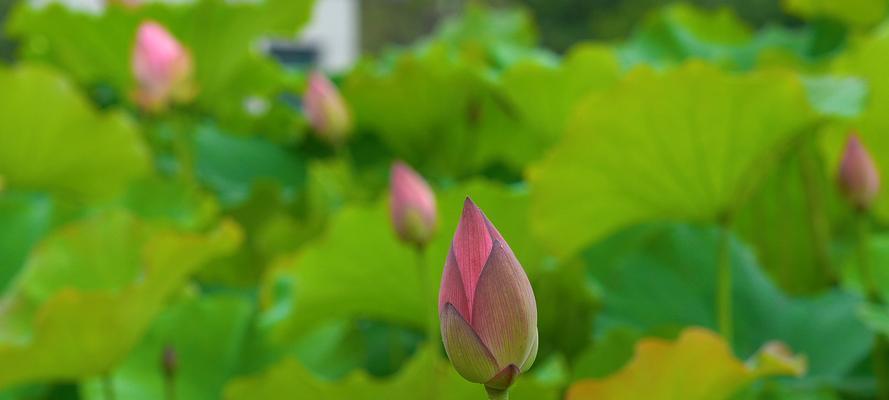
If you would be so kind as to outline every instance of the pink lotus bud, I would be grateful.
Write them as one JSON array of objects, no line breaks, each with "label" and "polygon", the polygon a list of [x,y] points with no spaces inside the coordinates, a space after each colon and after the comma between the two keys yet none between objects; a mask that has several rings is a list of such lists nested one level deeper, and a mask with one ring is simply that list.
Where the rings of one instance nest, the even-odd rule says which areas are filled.
[{"label": "pink lotus bud", "polygon": [[395,162],[391,168],[390,181],[391,202],[390,207],[392,221],[396,232],[402,241],[423,247],[430,241],[437,228],[437,215],[435,195],[424,179],[407,165],[402,162]]},{"label": "pink lotus bud", "polygon": [[439,310],[443,342],[448,355],[456,370],[468,381],[484,384],[491,397],[505,392],[519,374],[529,369],[536,357],[538,341],[536,302],[529,280],[515,256],[498,231],[477,206],[467,197],[444,269],[439,298]]},{"label": "pink lotus bud", "polygon": [[862,211],[870,208],[879,193],[880,183],[879,172],[872,158],[855,133],[851,133],[848,137],[846,146],[840,166],[838,178],[838,183],[841,190],[853,205]]},{"label": "pink lotus bud", "polygon": [[325,75],[317,71],[310,74],[308,88],[303,98],[305,111],[313,129],[317,136],[331,144],[338,145],[342,144],[352,127],[351,114],[347,105],[334,85]]},{"label": "pink lotus bud", "polygon": [[166,107],[171,101],[184,102],[192,99],[196,93],[192,79],[193,66],[190,54],[165,28],[156,22],[149,21],[142,23],[138,30],[137,36],[132,58],[132,69],[138,85],[136,100],[144,109],[151,111],[159,111]]}]

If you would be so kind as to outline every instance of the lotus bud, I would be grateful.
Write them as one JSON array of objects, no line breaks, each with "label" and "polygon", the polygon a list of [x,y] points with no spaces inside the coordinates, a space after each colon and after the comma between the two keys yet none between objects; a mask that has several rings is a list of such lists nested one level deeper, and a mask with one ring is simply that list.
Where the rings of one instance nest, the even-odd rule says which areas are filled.
[{"label": "lotus bud", "polygon": [[450,361],[461,376],[472,382],[483,384],[491,398],[503,398],[516,377],[530,368],[536,358],[538,343],[537,312],[534,294],[526,274],[500,233],[475,204],[468,197],[444,267],[439,298],[439,312],[443,342]]},{"label": "lotus bud", "polygon": [[391,168],[390,181],[391,202],[390,207],[392,222],[398,237],[403,241],[422,248],[430,241],[437,228],[437,216],[435,195],[425,180],[411,168],[402,162],[395,162]]},{"label": "lotus bud", "polygon": [[333,145],[341,145],[352,129],[352,118],[348,107],[333,83],[322,73],[315,71],[309,77],[307,90],[303,98],[305,111],[314,132],[319,138]]},{"label": "lotus bud", "polygon": [[842,160],[839,168],[838,183],[842,192],[853,205],[860,210],[866,210],[870,208],[879,193],[880,185],[879,171],[869,153],[856,134],[852,133],[848,137]]},{"label": "lotus bud", "polygon": [[148,111],[161,111],[171,102],[185,102],[191,100],[196,94],[195,86],[192,79],[193,71],[192,59],[188,51],[161,25],[155,22],[149,21],[141,24],[138,31],[132,58],[132,68],[138,87],[134,98],[138,104]]}]

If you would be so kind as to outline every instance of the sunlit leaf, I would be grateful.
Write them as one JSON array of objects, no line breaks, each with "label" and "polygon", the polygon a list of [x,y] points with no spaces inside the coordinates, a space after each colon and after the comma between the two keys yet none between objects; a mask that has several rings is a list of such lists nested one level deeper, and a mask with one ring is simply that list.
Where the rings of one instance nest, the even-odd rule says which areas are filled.
[{"label": "sunlit leaf", "polygon": [[[121,113],[99,113],[76,90],[71,84],[53,71],[42,67],[21,66],[9,69],[0,68],[0,132],[0,174],[10,187],[48,190],[88,198],[111,195],[123,189],[130,180],[147,172],[149,160],[148,150],[131,120]],[[51,113],[53,118],[47,118],[47,113]]]},{"label": "sunlit leaf", "polygon": [[673,343],[659,339],[646,339],[639,342],[633,360],[621,371],[604,379],[580,381],[571,386],[567,396],[568,400],[704,400],[727,399],[738,390],[760,378],[772,375],[797,375],[804,372],[804,360],[770,358],[768,363],[748,365],[733,356],[729,346],[718,335],[701,328],[689,328]]},{"label": "sunlit leaf", "polygon": [[240,242],[240,232],[234,224],[224,222],[215,230],[205,235],[179,233],[167,229],[153,228],[123,213],[114,212],[99,215],[63,228],[42,242],[29,258],[27,264],[11,288],[0,301],[0,387],[38,380],[82,378],[107,372],[135,345],[171,292],[180,286],[186,277],[209,260],[231,251]]},{"label": "sunlit leaf", "polygon": [[532,187],[532,215],[538,237],[559,255],[565,256],[613,231],[632,224],[652,220],[677,219],[711,220],[732,211],[768,166],[770,159],[793,137],[808,132],[811,115],[801,82],[792,73],[760,72],[739,76],[728,75],[704,64],[692,63],[671,72],[658,73],[646,68],[637,69],[615,88],[590,97],[578,108],[564,138],[529,174]]}]

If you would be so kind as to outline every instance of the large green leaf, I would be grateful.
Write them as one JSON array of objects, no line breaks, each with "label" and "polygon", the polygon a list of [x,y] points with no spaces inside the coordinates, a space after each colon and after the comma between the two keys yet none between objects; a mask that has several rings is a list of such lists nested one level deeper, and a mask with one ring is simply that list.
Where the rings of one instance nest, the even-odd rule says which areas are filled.
[{"label": "large green leaf", "polygon": [[781,72],[759,72],[738,76],[729,75],[705,64],[692,63],[661,74],[646,68],[637,69],[615,88],[592,96],[579,106],[564,138],[529,174],[532,187],[532,212],[537,236],[560,256],[570,255],[585,245],[627,225],[651,220],[670,219],[711,220],[732,211],[761,174],[769,168],[769,160],[792,138],[804,132],[813,119],[801,81],[792,74]]},{"label": "large green leaf", "polygon": [[0,68],[0,141],[0,175],[12,188],[32,188],[89,198],[108,195],[120,191],[131,179],[146,172],[148,167],[149,154],[133,123],[121,113],[100,114],[76,90],[69,82],[50,70],[42,67],[22,66],[11,69]]},{"label": "large green leaf", "polygon": [[[260,374],[236,380],[229,384],[226,389],[224,398],[228,400],[255,399],[302,398],[341,400],[381,399],[404,400],[420,398],[441,400],[477,398],[483,398],[485,392],[482,386],[470,383],[458,375],[445,361],[426,349],[404,366],[400,373],[389,380],[375,380],[360,372],[355,373],[343,380],[335,382],[323,381],[314,376],[294,359],[288,358]],[[557,398],[557,390],[537,382],[533,376],[522,376],[518,380],[514,388],[510,390],[510,398],[517,400],[541,400]]]},{"label": "large green leaf", "polygon": [[[723,232],[715,228],[698,228],[682,225],[655,225],[636,228],[621,233],[590,249],[585,255],[590,273],[603,291],[604,307],[597,320],[599,330],[628,325],[643,331],[662,331],[695,325],[712,329],[716,327],[715,290],[717,251]],[[855,317],[862,298],[836,289],[811,298],[791,298],[776,288],[761,271],[753,254],[738,241],[730,239],[730,257],[734,278],[733,293],[734,335],[733,348],[738,355],[747,357],[767,342],[777,340],[784,342],[796,353],[807,356],[810,364],[810,377],[836,380],[844,377],[870,352],[872,335]]]},{"label": "large green leaf", "polygon": [[[176,398],[187,399],[219,399],[224,385],[238,369],[241,346],[248,327],[251,305],[243,299],[225,294],[187,299],[170,307],[160,315],[137,347],[117,366],[109,373],[115,394],[118,398],[137,400],[143,399],[147,400],[164,398],[166,389],[162,359],[165,349],[169,347],[176,353],[176,367],[173,383]],[[85,399],[104,400],[105,396],[102,379],[94,379],[83,383],[81,391]]]},{"label": "large green leaf", "polygon": [[886,16],[888,3],[884,0],[847,0],[843,1],[827,0],[782,0],[783,6],[788,12],[801,17],[812,19],[825,17],[835,19],[849,25],[860,27],[868,27],[878,23]]},{"label": "large green leaf", "polygon": [[225,221],[215,230],[204,235],[179,233],[173,230],[151,227],[123,213],[110,211],[68,226],[48,237],[31,255],[25,267],[11,288],[0,301],[0,387],[18,383],[54,379],[76,379],[107,372],[135,345],[167,298],[190,274],[210,260],[233,250],[240,241],[240,230],[233,224]]}]

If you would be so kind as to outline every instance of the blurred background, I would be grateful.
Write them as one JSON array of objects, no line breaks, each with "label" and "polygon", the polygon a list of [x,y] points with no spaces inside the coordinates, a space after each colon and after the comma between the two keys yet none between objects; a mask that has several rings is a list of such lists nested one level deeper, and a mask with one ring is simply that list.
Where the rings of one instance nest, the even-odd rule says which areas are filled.
[{"label": "blurred background", "polygon": [[[503,235],[530,279],[537,300],[539,347],[535,365],[519,377],[510,393],[513,400],[792,400],[889,399],[889,229],[889,199],[879,182],[889,163],[889,35],[886,0],[498,0],[0,0],[0,399],[484,399],[486,390],[455,373],[441,344],[436,307],[440,278],[466,196],[471,197]],[[417,174],[408,191],[429,201],[399,203],[392,167],[399,161]]]}]

